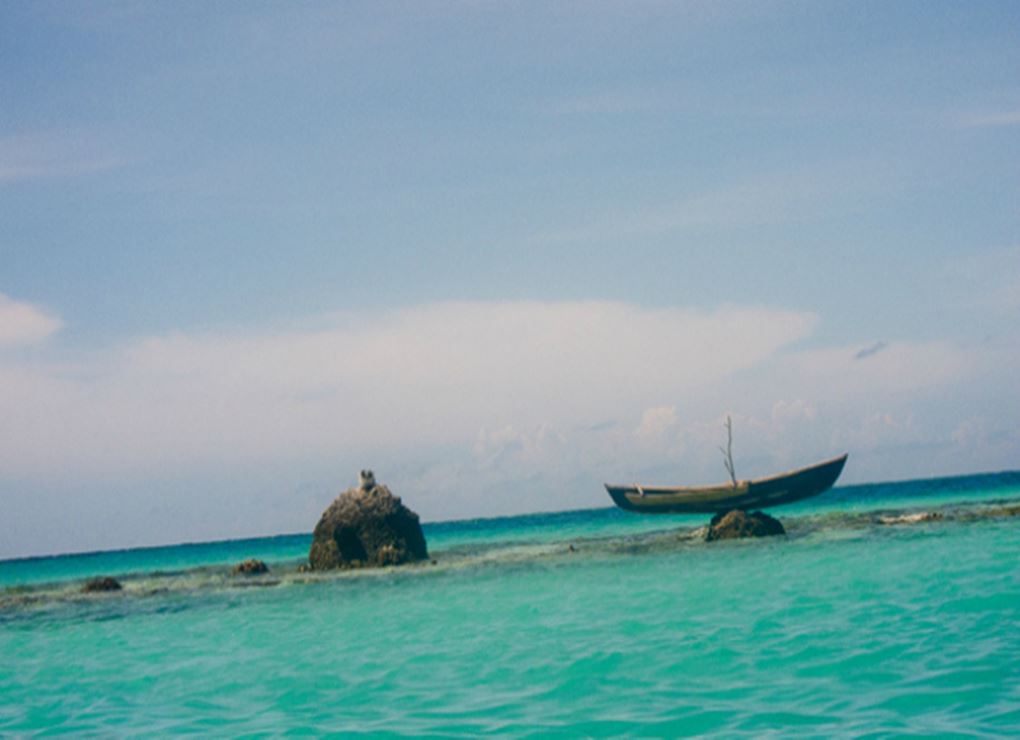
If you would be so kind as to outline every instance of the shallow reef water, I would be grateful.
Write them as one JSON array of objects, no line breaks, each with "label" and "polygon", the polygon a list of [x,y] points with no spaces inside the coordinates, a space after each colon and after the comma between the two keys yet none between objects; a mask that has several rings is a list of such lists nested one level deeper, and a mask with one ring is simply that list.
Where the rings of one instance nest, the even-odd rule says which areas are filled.
[{"label": "shallow reef water", "polygon": [[[755,541],[703,542],[704,517],[634,515],[607,509],[425,525],[434,562],[396,569],[309,574],[298,570],[310,542],[307,535],[0,562],[0,734],[274,734],[284,732],[466,736],[496,734],[817,736],[903,733],[1007,736],[1020,731],[1020,473],[838,488],[810,501],[776,510],[789,534]],[[82,594],[83,580],[96,574],[115,575],[125,587],[119,592]],[[231,574],[231,566],[249,556],[264,559],[271,572],[249,577]]]}]

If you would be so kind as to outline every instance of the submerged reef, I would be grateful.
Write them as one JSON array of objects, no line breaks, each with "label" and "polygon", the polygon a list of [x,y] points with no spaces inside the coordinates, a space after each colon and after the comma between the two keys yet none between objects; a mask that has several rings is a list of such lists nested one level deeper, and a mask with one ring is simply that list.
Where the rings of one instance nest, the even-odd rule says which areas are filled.
[{"label": "submerged reef", "polygon": [[87,580],[81,590],[85,593],[117,591],[122,589],[121,583],[115,578],[108,576],[99,576]]},{"label": "submerged reef", "polygon": [[901,514],[887,514],[879,515],[875,520],[876,524],[891,525],[914,524],[933,521],[938,521],[943,519],[944,514],[934,511],[923,511]]},{"label": "submerged reef", "polygon": [[706,541],[710,541],[751,537],[765,537],[785,534],[785,530],[780,521],[761,511],[748,512],[737,509],[724,513],[716,514],[711,520],[706,533]]},{"label": "submerged reef", "polygon": [[312,570],[327,570],[341,568],[381,567],[408,563],[428,559],[426,543],[418,515],[407,507],[383,485],[376,484],[370,471],[363,471],[359,487],[346,490],[325,510],[315,528],[309,555],[309,563]]},{"label": "submerged reef", "polygon": [[[175,570],[142,571],[118,573],[117,578],[99,576],[88,591],[80,577],[0,585],[0,625],[46,613],[58,616],[80,612],[64,612],[68,607],[106,616],[130,608],[126,604],[153,599],[151,609],[164,609],[161,597],[255,588],[270,589],[281,586],[363,582],[376,578],[428,578],[466,569],[516,566],[533,563],[566,565],[591,559],[670,554],[716,547],[708,542],[708,526],[679,526],[667,521],[662,528],[646,531],[617,531],[585,535],[571,531],[568,539],[497,539],[487,543],[461,543],[443,548],[434,567],[400,569],[399,574],[367,566],[369,553],[376,552],[376,563],[385,562],[400,550],[410,551],[409,545],[394,545],[380,553],[364,543],[365,562],[321,566],[314,571],[303,558],[272,562],[272,573],[248,578],[234,573],[234,566],[217,562],[218,551],[210,555],[210,564]],[[949,501],[935,505],[843,511],[835,510],[786,515],[782,524],[790,541],[813,541],[818,545],[852,531],[883,530],[887,537],[896,537],[898,529],[933,532],[949,528],[1020,520],[1020,501],[1014,492],[1010,498],[970,501]],[[395,512],[400,501],[384,489],[367,496],[364,490],[355,495],[371,500],[392,498]],[[424,536],[420,534],[420,549],[415,549],[427,563]],[[327,525],[333,520],[325,515],[319,533],[331,531]],[[104,588],[110,588],[117,598],[100,598]],[[339,548],[334,539],[332,546],[323,542],[318,548]],[[405,515],[417,525],[417,517],[410,511]],[[577,517],[576,512],[547,517]],[[605,517],[605,511],[590,514]]]}]

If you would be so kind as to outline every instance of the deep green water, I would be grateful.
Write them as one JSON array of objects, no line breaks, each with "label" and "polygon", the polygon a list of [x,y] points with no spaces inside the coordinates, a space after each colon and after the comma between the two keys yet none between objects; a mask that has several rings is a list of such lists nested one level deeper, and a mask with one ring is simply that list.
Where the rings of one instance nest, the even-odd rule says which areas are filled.
[{"label": "deep green water", "polygon": [[[0,563],[0,735],[47,731],[71,734],[277,734],[288,731],[471,736],[481,733],[593,735],[849,735],[901,733],[1020,736],[1020,472],[994,475],[835,489],[811,502],[777,510],[790,535],[768,540],[705,544],[697,534],[704,517],[643,517],[611,509],[430,525],[425,530],[436,565],[311,577],[296,571],[310,541],[305,535]],[[81,578],[102,573],[119,575],[126,590],[110,595],[80,595]],[[251,555],[270,562],[270,576],[247,579],[229,576],[229,565]],[[934,522],[901,518],[920,511],[940,513]]]}]

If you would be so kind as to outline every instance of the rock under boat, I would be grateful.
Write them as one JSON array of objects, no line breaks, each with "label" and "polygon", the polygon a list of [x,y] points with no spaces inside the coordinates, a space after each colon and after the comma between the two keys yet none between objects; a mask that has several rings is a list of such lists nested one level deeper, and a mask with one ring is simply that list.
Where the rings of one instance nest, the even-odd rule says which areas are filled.
[{"label": "rock under boat", "polygon": [[848,455],[843,455],[803,468],[767,477],[709,486],[683,487],[642,486],[635,484],[616,485],[604,484],[616,505],[625,510],[644,513],[716,513],[739,509],[764,508],[793,502],[819,494],[831,487],[841,474]]}]

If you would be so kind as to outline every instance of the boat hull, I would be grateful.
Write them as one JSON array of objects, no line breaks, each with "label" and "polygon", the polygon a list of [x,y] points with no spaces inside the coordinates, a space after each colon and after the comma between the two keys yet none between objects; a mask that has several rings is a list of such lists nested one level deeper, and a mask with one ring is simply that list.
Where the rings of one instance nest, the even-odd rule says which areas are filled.
[{"label": "boat hull", "polygon": [[606,484],[606,488],[615,503],[625,510],[646,513],[715,513],[738,509],[765,508],[794,502],[817,495],[832,487],[841,473],[848,457],[844,455],[807,467],[770,477],[706,487],[664,487]]}]

